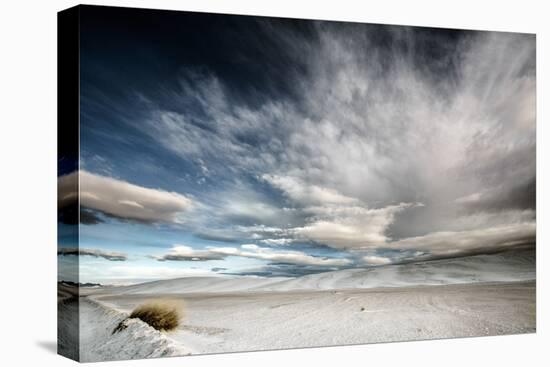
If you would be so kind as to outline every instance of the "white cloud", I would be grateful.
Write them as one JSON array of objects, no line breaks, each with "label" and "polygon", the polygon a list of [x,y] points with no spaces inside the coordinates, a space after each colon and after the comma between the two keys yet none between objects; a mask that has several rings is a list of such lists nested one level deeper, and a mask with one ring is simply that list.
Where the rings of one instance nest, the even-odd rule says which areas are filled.
[{"label": "white cloud", "polygon": [[391,263],[392,262],[390,258],[386,257],[377,256],[371,255],[373,256],[365,256],[361,258],[362,262],[368,265],[386,265]]},{"label": "white cloud", "polygon": [[344,266],[350,264],[352,260],[340,258],[333,258],[313,256],[300,251],[276,251],[269,248],[265,248],[254,245],[242,245],[241,249],[231,248],[208,248],[211,252],[233,256],[245,257],[284,263],[304,265],[327,266]]},{"label": "white cloud", "polygon": [[291,244],[294,240],[290,238],[278,238],[274,239],[268,238],[270,239],[266,239],[260,240],[260,242],[269,245],[273,245],[280,246],[287,245]]},{"label": "white cloud", "polygon": [[241,245],[242,250],[243,249],[250,250],[258,250],[259,248],[260,247],[254,244],[245,244]]},{"label": "white cloud", "polygon": [[402,203],[378,209],[369,209],[365,207],[354,206],[348,207],[324,207],[308,208],[312,211],[317,214],[313,222],[305,226],[295,228],[291,231],[299,237],[310,239],[327,245],[335,248],[348,249],[354,249],[369,248],[379,246],[383,246],[387,241],[386,231],[388,227],[393,221],[395,214],[415,204],[410,204]]},{"label": "white cloud", "polygon": [[282,190],[294,204],[303,205],[302,212],[312,216],[310,222],[304,226],[291,228],[286,231],[298,238],[313,240],[332,247],[344,249],[358,249],[371,246],[381,245],[387,241],[386,230],[393,221],[395,214],[409,207],[424,205],[419,203],[413,204],[403,203],[372,210],[357,199],[345,196],[335,190],[308,184],[301,180],[290,177],[264,175],[263,179],[269,182],[273,186]]},{"label": "white cloud", "polygon": [[222,254],[218,254],[207,250],[197,250],[185,245],[174,245],[172,249],[167,254],[160,256],[153,256],[151,257],[159,261],[198,261],[219,260],[223,260],[226,256]]},{"label": "white cloud", "polygon": [[261,225],[245,226],[237,226],[236,229],[237,230],[241,232],[248,233],[256,233],[269,234],[280,233],[284,231],[282,228],[267,226],[260,224]]},{"label": "white cloud", "polygon": [[[128,220],[133,220],[147,222],[157,222],[174,223],[182,221],[181,215],[190,210],[193,206],[192,200],[178,193],[155,189],[147,188],[116,179],[95,174],[84,171],[80,171],[79,177],[80,181],[80,203],[82,207],[99,211],[108,215]],[[79,173],[73,173],[59,177],[59,195],[60,205],[66,205],[69,200],[75,200],[74,185]]]},{"label": "white cloud", "polygon": [[195,261],[218,260],[231,256],[243,257],[290,264],[320,266],[343,266],[351,264],[351,260],[342,258],[335,258],[312,256],[300,251],[276,251],[272,249],[258,246],[254,244],[243,244],[240,248],[228,247],[208,247],[204,250],[196,250],[189,247],[180,245],[174,246],[169,253],[161,256],[153,256],[156,260],[163,261],[169,260],[178,261]]},{"label": "white cloud", "polygon": [[312,185],[305,184],[302,180],[292,177],[287,176],[267,175],[262,175],[262,179],[266,180],[273,186],[283,191],[289,198],[298,203],[304,205],[331,204],[353,204],[358,202],[358,200],[344,195],[333,189]]}]

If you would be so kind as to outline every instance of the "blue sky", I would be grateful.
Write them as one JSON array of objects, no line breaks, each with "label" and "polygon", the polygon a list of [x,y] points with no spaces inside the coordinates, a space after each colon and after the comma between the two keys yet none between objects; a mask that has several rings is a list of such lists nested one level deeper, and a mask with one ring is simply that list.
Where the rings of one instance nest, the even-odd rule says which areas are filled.
[{"label": "blue sky", "polygon": [[[533,35],[358,24],[93,7],[83,7],[81,17],[80,172],[60,169],[60,208],[75,198],[61,194],[80,175],[80,278],[81,282],[126,283],[184,276],[224,276],[228,274],[271,276],[296,276],[317,272],[494,252],[535,245],[535,39]],[[59,247],[75,248],[74,223],[59,223]],[[75,255],[61,251],[60,262],[70,262]]]}]

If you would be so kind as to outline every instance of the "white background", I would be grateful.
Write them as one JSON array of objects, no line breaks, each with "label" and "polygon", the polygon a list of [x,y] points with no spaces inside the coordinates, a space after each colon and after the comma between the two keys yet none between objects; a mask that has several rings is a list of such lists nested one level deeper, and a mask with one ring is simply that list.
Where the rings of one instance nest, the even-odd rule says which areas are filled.
[{"label": "white background", "polygon": [[[78,3],[71,1],[50,0],[30,2],[4,0],[1,5],[0,60],[0,271],[0,364],[4,366],[66,366],[74,363],[55,354],[56,330],[56,12]],[[537,305],[537,334],[403,343],[230,354],[110,363],[119,366],[298,366],[369,365],[446,366],[541,366],[550,364],[549,311],[547,252],[548,226],[548,194],[543,188],[548,188],[548,136],[544,123],[548,115],[544,110],[550,69],[548,12],[543,1],[484,1],[476,0],[432,1],[416,0],[412,1],[378,0],[374,1],[236,0],[225,1],[205,0],[155,1],[90,1],[86,3],[97,4],[309,18],[476,29],[515,31],[537,33],[537,88],[538,92],[537,161],[537,271],[538,292]]]}]

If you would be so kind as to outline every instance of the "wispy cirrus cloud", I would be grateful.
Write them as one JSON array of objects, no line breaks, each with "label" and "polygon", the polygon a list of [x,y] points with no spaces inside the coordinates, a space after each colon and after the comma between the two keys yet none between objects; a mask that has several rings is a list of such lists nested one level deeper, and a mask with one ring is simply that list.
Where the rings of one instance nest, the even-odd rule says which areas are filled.
[{"label": "wispy cirrus cloud", "polygon": [[[322,26],[316,28],[318,40],[314,47],[309,41],[291,33],[279,35],[276,41],[309,50],[303,57],[295,56],[309,72],[296,78],[295,101],[273,99],[254,105],[238,105],[221,77],[205,72],[182,78],[179,99],[200,108],[201,114],[174,113],[153,108],[150,135],[178,155],[195,157],[209,167],[209,174],[240,175],[246,173],[256,178],[248,188],[257,193],[242,200],[227,190],[227,218],[256,218],[255,224],[269,226],[275,223],[281,229],[276,235],[256,232],[255,237],[264,244],[275,245],[285,237],[293,241],[307,240],[338,249],[356,251],[363,249],[409,247],[404,239],[428,236],[435,252],[450,241],[437,233],[454,233],[458,242],[462,231],[484,231],[496,226],[534,226],[534,186],[535,108],[534,38],[530,36],[496,33],[476,34],[455,43],[439,45],[448,57],[439,61],[449,66],[441,69],[407,48],[382,47],[366,33],[355,32],[353,26],[346,32]],[[414,44],[416,33],[392,29],[388,34],[398,44]],[[261,193],[266,184],[281,195],[278,206]],[[484,248],[492,252],[500,244],[489,241]],[[253,213],[267,213],[262,218]]]},{"label": "wispy cirrus cloud", "polygon": [[[82,199],[90,209],[115,218],[146,223],[179,223],[185,219],[188,231],[202,241],[250,244],[245,247],[182,247],[161,255],[157,260],[204,261],[243,257],[273,262],[282,261],[297,268],[301,264],[367,265],[499,251],[526,246],[534,241],[536,176],[535,157],[535,102],[536,98],[535,39],[533,35],[490,32],[467,32],[359,25],[316,22],[308,25],[306,33],[286,28],[275,21],[263,20],[256,25],[271,42],[260,54],[275,62],[262,69],[262,86],[243,91],[252,80],[237,78],[213,66],[179,68],[177,74],[149,94],[141,90],[139,115],[129,125],[160,148],[149,154],[163,154],[157,161],[170,161],[169,173],[179,171],[171,192],[141,187],[120,180],[92,174]],[[313,251],[314,245],[332,255],[337,251],[342,258],[324,257]],[[284,71],[270,75],[277,63]],[[274,88],[283,79],[285,88]]]},{"label": "wispy cirrus cloud", "polygon": [[297,178],[288,176],[264,175],[261,177],[273,186],[281,190],[293,203],[297,203],[301,205],[328,205],[332,204],[347,205],[357,204],[358,200],[354,198],[345,196],[334,189],[318,186],[314,184],[310,185],[306,184],[301,180]]}]

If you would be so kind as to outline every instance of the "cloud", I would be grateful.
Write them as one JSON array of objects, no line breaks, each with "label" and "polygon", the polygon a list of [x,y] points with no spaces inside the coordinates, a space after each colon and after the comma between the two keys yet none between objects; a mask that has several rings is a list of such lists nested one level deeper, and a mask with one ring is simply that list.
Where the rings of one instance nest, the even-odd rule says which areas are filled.
[{"label": "cloud", "polygon": [[215,253],[230,256],[238,256],[265,260],[276,263],[296,264],[303,265],[332,266],[343,266],[351,264],[352,260],[341,258],[335,258],[312,256],[300,251],[276,251],[272,249],[262,247],[252,244],[246,244],[241,246],[241,249],[233,248],[210,248],[209,250]]},{"label": "cloud", "polygon": [[220,260],[227,258],[225,257],[233,256],[258,259],[278,263],[304,265],[327,266],[344,266],[352,263],[351,259],[322,257],[310,255],[300,251],[278,251],[268,248],[260,247],[254,244],[243,244],[240,248],[228,247],[208,247],[204,250],[198,250],[185,246],[180,245],[173,247],[169,253],[161,256],[153,256],[156,260],[163,261],[169,260],[176,261],[197,261]]},{"label": "cloud", "polygon": [[331,247],[343,249],[355,249],[368,248],[386,243],[388,239],[385,233],[388,227],[393,221],[395,214],[407,208],[419,204],[412,204],[403,203],[378,209],[369,209],[365,207],[357,206],[331,207],[322,207],[308,208],[308,210],[316,214],[315,219],[308,225],[301,227],[293,228],[292,232],[299,237],[305,238],[319,242]]},{"label": "cloud", "polygon": [[283,233],[285,232],[285,229],[277,227],[262,225],[264,224],[259,224],[261,225],[243,226],[236,226],[236,230],[240,232],[267,235],[271,235]]},{"label": "cloud", "polygon": [[[239,229],[259,225],[267,227],[279,227],[288,216],[284,209],[279,207],[276,202],[264,193],[258,191],[255,186],[246,180],[239,178],[234,178],[228,183],[216,188],[212,191],[201,191],[194,197],[194,209],[192,218],[188,218],[188,223],[192,224],[195,228],[194,232],[210,235],[233,238],[245,233]],[[254,233],[249,231],[250,235]]]},{"label": "cloud", "polygon": [[217,260],[221,260],[225,259],[225,255],[212,252],[208,250],[197,250],[185,245],[175,245],[170,252],[164,255],[160,256],[151,256],[155,259],[159,261],[202,261]]},{"label": "cloud", "polygon": [[80,224],[94,225],[95,224],[103,223],[104,221],[98,214],[93,211],[85,209],[86,208],[81,208],[78,217],[75,216],[75,223],[72,224],[76,224],[79,221]]},{"label": "cloud", "polygon": [[[301,180],[292,177],[272,176],[263,175],[263,179],[284,192],[287,197],[292,200],[292,204],[302,206],[301,211],[309,217],[307,225],[287,229],[286,233],[302,239],[312,240],[334,248],[345,249],[356,249],[385,243],[388,239],[386,233],[388,226],[393,222],[395,214],[407,208],[424,205],[420,203],[402,203],[376,209],[370,209],[358,199],[345,196],[336,190],[308,184]],[[263,240],[268,242],[277,243],[272,240]]]},{"label": "cloud", "polygon": [[90,256],[94,257],[101,258],[111,261],[126,261],[128,258],[125,253],[117,252],[106,251],[98,249],[80,248],[59,248],[57,252],[58,256]]},{"label": "cloud", "polygon": [[[239,103],[224,83],[223,77],[209,73],[190,73],[182,78],[178,100],[196,107],[201,113],[190,114],[154,108],[149,118],[149,134],[181,157],[190,157],[208,168],[208,174],[232,179],[246,175],[257,177],[244,191],[234,188],[223,193],[220,213],[229,223],[239,220],[281,229],[276,236],[252,231],[252,237],[273,245],[282,238],[314,241],[334,248],[352,251],[412,244],[425,247],[413,238],[432,239],[444,233],[461,238],[463,232],[482,232],[496,226],[510,226],[526,219],[524,209],[534,209],[535,161],[535,42],[533,36],[504,33],[473,33],[456,41],[422,30],[386,27],[384,35],[389,41],[382,46],[373,31],[350,25],[345,31],[318,24],[315,28],[316,42],[291,32],[276,33],[274,41],[289,46],[288,50],[309,50],[289,55],[309,72],[295,75],[294,99],[267,98],[259,104]],[[266,183],[285,199],[279,206],[262,193]],[[439,49],[441,57],[420,52],[422,47]],[[489,241],[485,250],[491,251],[493,244]],[[426,45],[424,39],[438,40]],[[418,45],[410,49],[398,45]]]},{"label": "cloud", "polygon": [[422,236],[408,238],[387,244],[387,248],[403,250],[414,250],[424,252],[417,256],[432,258],[443,257],[464,256],[483,253],[497,252],[530,246],[534,245],[536,238],[536,226],[534,222],[526,222],[465,231],[447,232],[435,232]]},{"label": "cloud", "polygon": [[256,199],[248,200],[246,197],[238,198],[233,197],[225,201],[221,214],[226,217],[238,221],[245,221],[248,219],[264,221],[275,221],[280,213],[279,209],[269,204]]},{"label": "cloud", "polygon": [[386,265],[391,263],[392,261],[389,257],[375,256],[370,255],[372,256],[365,256],[361,259],[364,264],[377,266],[378,265]]},{"label": "cloud", "polygon": [[[80,204],[83,208],[97,211],[109,216],[121,219],[146,223],[179,223],[183,221],[182,215],[192,209],[193,205],[192,200],[185,196],[175,192],[168,192],[163,190],[147,188],[116,179],[83,171],[79,173],[75,172],[58,178],[59,188],[59,207],[65,207],[76,201],[77,197],[74,188],[78,178],[80,183]],[[95,219],[85,223],[94,223]]]},{"label": "cloud", "polygon": [[358,202],[358,200],[344,195],[333,189],[312,185],[307,185],[301,180],[294,177],[270,175],[263,175],[262,178],[267,181],[273,186],[281,190],[294,202],[304,205],[329,204],[354,204]]},{"label": "cloud", "polygon": [[198,238],[210,241],[221,242],[228,242],[230,243],[239,242],[239,238],[235,237],[234,233],[230,231],[210,229],[208,232],[195,232],[194,235]]},{"label": "cloud", "polygon": [[456,203],[463,206],[465,210],[472,213],[481,212],[501,212],[507,210],[534,210],[536,205],[536,184],[535,177],[531,177],[527,180],[523,182],[518,178],[519,182],[513,185],[507,184],[496,185],[490,188],[456,199]]},{"label": "cloud", "polygon": [[278,238],[274,239],[270,238],[268,239],[263,239],[258,242],[260,242],[268,245],[281,246],[287,245],[291,244],[294,240],[295,239],[287,238]]},{"label": "cloud", "polygon": [[[273,60],[293,60],[288,72],[271,78],[290,79],[291,95],[276,94],[270,87],[254,91],[255,98],[243,98],[240,88],[233,88],[229,76],[206,69],[182,69],[175,90],[165,86],[145,98],[145,112],[139,125],[142,132],[197,172],[191,181],[204,183],[192,196],[139,187],[122,181],[95,175],[84,181],[82,200],[90,211],[134,221],[172,223],[187,220],[192,233],[209,240],[241,243],[251,241],[268,246],[284,245],[286,251],[249,247],[196,250],[185,248],[164,255],[184,260],[241,256],[271,261],[318,262],[321,258],[294,250],[305,242],[314,242],[365,260],[382,261],[363,252],[387,248],[426,257],[502,250],[534,240],[536,172],[535,151],[535,105],[536,99],[535,36],[526,34],[440,31],[425,29],[313,23],[308,36],[290,29],[273,32],[278,26],[267,21],[258,24],[270,35],[272,43],[283,46]],[[69,180],[60,183],[60,203],[76,199]],[[154,103],[157,94],[166,99]],[[192,219],[185,215],[194,207]],[[101,218],[87,217],[91,223]]]},{"label": "cloud", "polygon": [[62,209],[74,204],[78,202],[78,176],[76,171],[69,174],[58,177],[58,205],[60,209]]},{"label": "cloud", "polygon": [[[368,204],[377,203],[420,201],[437,209],[430,215],[437,218],[443,211],[448,217],[444,221],[451,222],[456,216],[450,203],[456,198],[498,185],[505,186],[497,199],[507,203],[505,194],[517,181],[534,177],[535,122],[534,117],[534,38],[530,36],[492,33],[478,35],[457,45],[449,55],[457,58],[449,65],[459,76],[458,80],[437,75],[438,84],[421,72],[422,65],[416,64],[412,55],[399,49],[380,50],[372,45],[371,40],[354,34],[342,35],[335,32],[321,32],[321,50],[311,81],[303,84],[308,116],[319,116],[295,123],[286,153],[288,170],[299,178],[320,186],[336,188],[347,196],[357,198]],[[403,32],[391,36],[410,45],[417,41],[412,33]],[[373,52],[374,56],[365,61],[360,50]],[[387,52],[383,61],[376,58],[381,52]],[[377,63],[384,62],[386,67]]]}]

